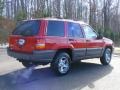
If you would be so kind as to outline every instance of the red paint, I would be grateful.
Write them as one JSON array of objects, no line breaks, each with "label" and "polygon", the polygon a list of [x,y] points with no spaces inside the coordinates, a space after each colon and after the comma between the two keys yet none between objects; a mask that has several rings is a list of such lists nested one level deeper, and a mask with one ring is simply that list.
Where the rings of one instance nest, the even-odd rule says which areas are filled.
[{"label": "red paint", "polygon": [[[39,39],[39,43],[45,44],[45,47],[43,48],[41,48],[37,50],[56,50],[64,48],[76,49],[79,48],[97,48],[102,47],[102,48],[106,46],[111,46],[113,43],[109,40],[105,38],[98,40],[92,40],[92,39],[87,41],[86,38],[80,38],[82,39],[78,38],[73,40],[75,41],[69,41],[67,37],[67,21],[64,22],[65,26],[64,30],[65,28],[65,33],[64,37],[48,36],[46,36],[47,24],[49,19],[47,20],[42,19],[41,21],[41,25],[39,26],[41,26],[39,32],[37,36],[32,36],[26,37],[18,35],[12,35],[9,37],[9,41],[10,47],[11,49],[18,52],[30,53],[34,52],[32,51],[37,49],[37,47],[36,49],[36,45],[38,42]],[[25,41],[25,46],[24,44],[21,48],[18,44],[18,40],[21,39],[25,39],[26,43]],[[84,30],[83,33],[84,35]]]}]

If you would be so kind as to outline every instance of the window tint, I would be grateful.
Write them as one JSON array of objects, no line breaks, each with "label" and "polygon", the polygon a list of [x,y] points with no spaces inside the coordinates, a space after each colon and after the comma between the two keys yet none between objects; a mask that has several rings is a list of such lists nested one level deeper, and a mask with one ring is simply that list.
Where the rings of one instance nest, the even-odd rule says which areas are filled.
[{"label": "window tint", "polygon": [[64,22],[60,21],[50,21],[48,22],[47,35],[50,36],[64,36]]},{"label": "window tint", "polygon": [[95,31],[89,26],[83,26],[83,27],[85,34],[86,38],[89,38],[87,39],[92,38],[97,38],[97,35]]},{"label": "window tint", "polygon": [[79,24],[78,23],[74,23],[70,22],[68,24],[68,36],[71,37],[83,38],[83,36],[82,31]]},{"label": "window tint", "polygon": [[21,35],[30,36],[37,35],[39,31],[39,27],[40,25],[39,21],[35,20],[31,21],[25,21],[17,25],[16,29],[13,31],[13,35]]}]

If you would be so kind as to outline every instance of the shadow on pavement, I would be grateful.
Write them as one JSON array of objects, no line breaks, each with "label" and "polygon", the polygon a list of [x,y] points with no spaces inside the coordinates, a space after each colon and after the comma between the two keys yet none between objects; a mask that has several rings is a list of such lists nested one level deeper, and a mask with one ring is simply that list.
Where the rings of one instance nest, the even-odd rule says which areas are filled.
[{"label": "shadow on pavement", "polygon": [[87,86],[90,88],[94,88],[94,82],[104,77],[110,73],[112,73],[111,72],[113,68],[112,66],[103,66],[99,64],[91,63],[83,63],[83,62],[78,64],[74,64],[73,63],[71,72],[67,75],[66,76],[58,77],[53,73],[49,67],[36,69],[31,72],[33,73],[29,73],[29,72],[30,70],[27,71],[29,74],[29,77],[25,78],[22,75],[26,69],[22,69],[14,72],[12,72],[8,74],[0,76],[0,90],[72,90],[80,88],[79,89],[79,90]]}]

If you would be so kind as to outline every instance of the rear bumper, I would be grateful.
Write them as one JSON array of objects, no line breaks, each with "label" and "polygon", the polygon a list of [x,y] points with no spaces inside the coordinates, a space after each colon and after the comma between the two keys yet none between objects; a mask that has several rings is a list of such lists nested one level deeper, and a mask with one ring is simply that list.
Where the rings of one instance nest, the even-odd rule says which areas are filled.
[{"label": "rear bumper", "polygon": [[55,50],[51,50],[37,51],[33,51],[33,53],[31,54],[22,53],[13,51],[8,48],[7,50],[7,54],[12,57],[16,58],[17,60],[24,61],[38,62],[44,63],[48,63],[52,62],[54,56],[56,52]]}]

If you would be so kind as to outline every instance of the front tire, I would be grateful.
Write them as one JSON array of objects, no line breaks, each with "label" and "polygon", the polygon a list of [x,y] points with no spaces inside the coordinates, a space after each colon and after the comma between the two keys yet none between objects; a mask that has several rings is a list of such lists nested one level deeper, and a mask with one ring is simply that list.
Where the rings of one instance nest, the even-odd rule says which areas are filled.
[{"label": "front tire", "polygon": [[106,48],[104,52],[102,58],[101,56],[100,60],[103,65],[109,65],[111,61],[112,54],[112,50],[110,48]]},{"label": "front tire", "polygon": [[67,74],[70,70],[71,63],[71,59],[69,55],[70,54],[68,54],[64,52],[61,52],[57,54],[54,60],[51,64],[51,67],[56,74],[59,75],[63,75]]}]

